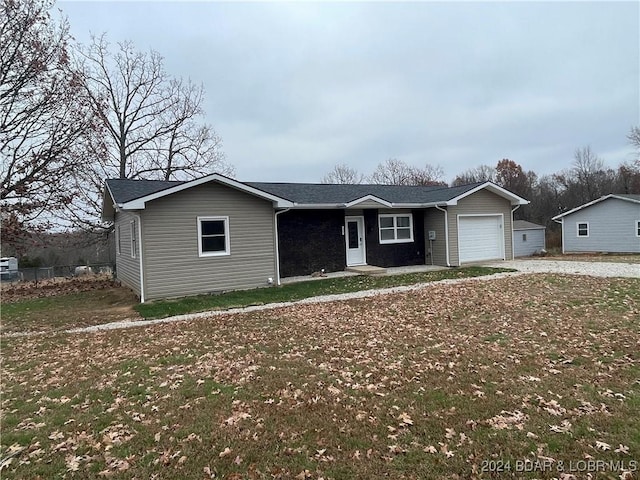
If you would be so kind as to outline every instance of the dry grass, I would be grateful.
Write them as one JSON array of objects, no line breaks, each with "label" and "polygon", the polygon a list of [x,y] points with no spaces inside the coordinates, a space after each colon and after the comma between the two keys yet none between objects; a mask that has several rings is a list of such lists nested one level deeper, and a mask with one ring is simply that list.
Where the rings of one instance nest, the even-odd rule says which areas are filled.
[{"label": "dry grass", "polygon": [[[2,341],[2,478],[335,478],[558,478],[573,466],[575,478],[586,478],[587,460],[616,463],[590,464],[594,478],[619,478],[640,459],[640,280],[550,275],[532,275],[490,281],[431,286],[419,291],[337,303],[297,306],[264,312],[94,334],[8,339]],[[515,471],[529,459],[531,472]]]}]

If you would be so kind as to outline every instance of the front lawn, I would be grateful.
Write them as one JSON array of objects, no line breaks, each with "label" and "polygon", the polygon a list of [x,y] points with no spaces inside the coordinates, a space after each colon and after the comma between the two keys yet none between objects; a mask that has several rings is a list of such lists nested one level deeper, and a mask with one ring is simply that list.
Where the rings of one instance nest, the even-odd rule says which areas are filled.
[{"label": "front lawn", "polygon": [[159,318],[188,313],[292,301],[323,295],[337,294],[430,282],[447,279],[455,279],[481,276],[504,272],[513,272],[513,269],[474,266],[434,271],[393,275],[371,276],[362,275],[321,279],[288,284],[277,287],[255,289],[229,292],[217,295],[204,295],[185,297],[180,299],[149,302],[137,305],[136,310],[145,318]]},{"label": "front lawn", "polygon": [[578,478],[624,478],[624,470],[639,470],[640,449],[640,280],[541,274],[497,279],[485,282],[437,283],[416,291],[338,302],[284,307],[273,310],[87,334],[2,339],[2,436],[0,442],[1,478],[110,478],[341,479],[558,478],[570,472]]}]

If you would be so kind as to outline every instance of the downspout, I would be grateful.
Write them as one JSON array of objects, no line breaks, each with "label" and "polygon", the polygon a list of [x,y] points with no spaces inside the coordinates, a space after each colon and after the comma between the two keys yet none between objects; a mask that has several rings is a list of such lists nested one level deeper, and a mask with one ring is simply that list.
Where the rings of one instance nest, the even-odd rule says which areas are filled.
[{"label": "downspout", "polygon": [[[437,205],[435,205],[435,208],[439,210],[444,212],[445,220],[445,245],[446,261],[446,265],[447,267],[451,267],[450,263],[449,242],[449,232],[448,217],[448,213],[447,209],[444,209]],[[432,254],[433,256],[433,251]]]},{"label": "downspout", "polygon": [[511,235],[512,251],[512,255],[511,259],[512,261],[515,257],[515,245],[513,231],[513,221],[514,213],[519,207],[520,209],[520,205],[518,203],[511,211]]},{"label": "downspout", "polygon": [[139,268],[140,282],[140,303],[145,303],[144,286],[144,277],[143,258],[142,235],[142,223],[141,216],[137,213],[131,213],[136,217],[138,221],[138,227],[137,231],[138,241]]},{"label": "downspout", "polygon": [[280,211],[275,212],[274,219],[274,228],[275,246],[276,280],[276,285],[279,286],[281,285],[280,273],[279,258],[279,251],[278,228],[278,217],[280,214],[288,212],[291,208],[287,208]]}]

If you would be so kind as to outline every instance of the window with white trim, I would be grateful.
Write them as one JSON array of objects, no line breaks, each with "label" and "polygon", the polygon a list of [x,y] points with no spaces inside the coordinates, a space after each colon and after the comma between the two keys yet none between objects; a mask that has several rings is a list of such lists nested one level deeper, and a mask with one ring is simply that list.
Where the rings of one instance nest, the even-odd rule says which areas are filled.
[{"label": "window with white trim", "polygon": [[589,226],[588,222],[578,222],[577,225],[577,236],[580,237],[588,237],[589,235]]},{"label": "window with white trim", "polygon": [[640,237],[640,220],[637,220],[636,223],[636,236],[639,237]]},{"label": "window with white trim", "polygon": [[229,217],[198,217],[198,238],[199,256],[221,256],[230,254],[229,229]]},{"label": "window with white trim", "polygon": [[136,258],[137,254],[137,244],[136,223],[133,219],[130,223],[130,250],[131,258]]},{"label": "window with white trim", "polygon": [[120,225],[116,225],[115,229],[116,241],[116,252],[119,256],[120,255],[122,250],[121,241],[121,227]]},{"label": "window with white trim", "polygon": [[381,214],[378,216],[379,230],[379,240],[380,244],[400,243],[406,243],[413,242],[413,223],[412,214]]}]

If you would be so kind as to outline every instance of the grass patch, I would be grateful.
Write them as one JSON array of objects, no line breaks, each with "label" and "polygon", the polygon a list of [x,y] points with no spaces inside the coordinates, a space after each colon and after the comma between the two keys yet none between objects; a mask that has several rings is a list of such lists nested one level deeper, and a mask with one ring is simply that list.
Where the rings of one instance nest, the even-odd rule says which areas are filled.
[{"label": "grass patch", "polygon": [[265,288],[229,292],[216,295],[203,295],[186,297],[178,299],[149,302],[137,305],[135,309],[143,317],[149,319],[212,310],[225,309],[299,300],[315,296],[337,294],[430,282],[447,279],[465,278],[482,276],[503,272],[513,272],[513,269],[493,268],[475,266],[435,271],[383,276],[352,276],[309,281],[283,285],[279,287]]}]

